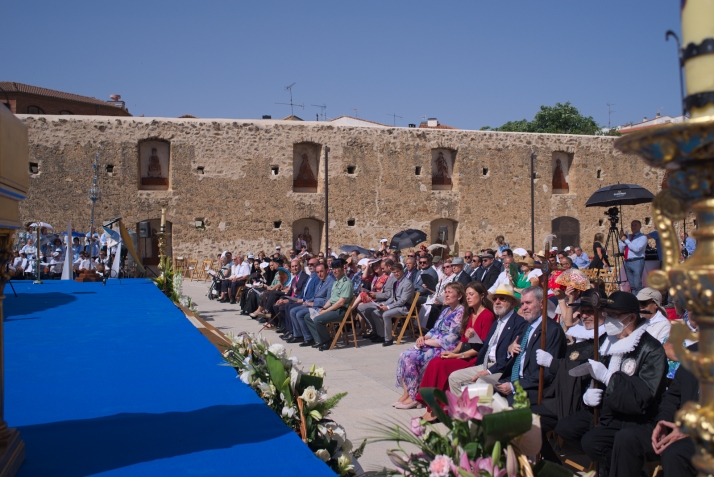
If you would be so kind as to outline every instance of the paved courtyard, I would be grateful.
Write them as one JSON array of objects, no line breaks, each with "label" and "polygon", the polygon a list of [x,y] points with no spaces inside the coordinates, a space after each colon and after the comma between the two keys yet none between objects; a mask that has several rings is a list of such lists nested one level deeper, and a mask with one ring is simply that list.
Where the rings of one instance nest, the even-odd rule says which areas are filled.
[{"label": "paved courtyard", "polygon": [[[408,428],[410,417],[423,414],[424,409],[406,410],[396,410],[390,406],[402,394],[395,386],[396,363],[401,352],[415,344],[408,331],[401,345],[387,347],[364,340],[358,341],[359,348],[355,349],[353,344],[347,347],[341,344],[331,351],[320,352],[310,347],[300,347],[296,344],[286,346],[291,355],[297,356],[305,368],[309,368],[313,363],[326,370],[325,384],[331,394],[343,391],[349,393],[333,411],[333,419],[344,426],[351,441],[357,446],[366,437],[372,435],[366,428],[372,421],[397,420]],[[208,300],[206,294],[210,282],[183,281],[183,294],[191,297],[197,304],[201,317],[225,333],[237,333],[241,331],[258,332],[263,326],[246,316],[238,315],[238,306]],[[393,467],[386,454],[387,449],[394,447],[393,443],[374,443],[367,446],[360,463],[365,471],[379,470],[385,466]],[[264,330],[263,335],[272,342],[285,344],[274,331]]]}]

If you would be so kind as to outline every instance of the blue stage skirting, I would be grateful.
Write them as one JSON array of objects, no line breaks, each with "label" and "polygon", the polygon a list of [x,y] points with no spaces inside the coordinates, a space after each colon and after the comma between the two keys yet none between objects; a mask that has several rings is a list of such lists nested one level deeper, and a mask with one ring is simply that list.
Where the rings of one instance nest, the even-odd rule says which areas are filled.
[{"label": "blue stage skirting", "polygon": [[15,299],[9,286],[5,286],[5,411],[8,424],[19,429],[26,446],[26,459],[18,475],[83,477],[96,474],[116,476],[207,476],[248,475],[267,476],[286,475],[335,476],[265,404],[250,388],[239,381],[233,368],[220,366],[220,353],[149,280],[122,280],[112,280],[107,284],[49,281],[37,286],[29,282],[13,282],[19,296]]}]

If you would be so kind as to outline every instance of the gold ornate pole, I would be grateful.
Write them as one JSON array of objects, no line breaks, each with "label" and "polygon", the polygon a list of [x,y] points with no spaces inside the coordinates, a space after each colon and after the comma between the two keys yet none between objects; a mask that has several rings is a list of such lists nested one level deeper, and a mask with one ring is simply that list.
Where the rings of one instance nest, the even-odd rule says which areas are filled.
[{"label": "gold ornate pole", "polygon": [[[676,416],[676,424],[695,439],[696,449],[692,462],[702,476],[714,476],[714,350],[714,2],[707,0],[687,0],[682,9],[683,48],[680,53],[681,65],[685,69],[687,97],[683,98],[683,109],[692,115],[690,121],[629,134],[618,139],[614,146],[621,151],[640,155],[649,165],[668,169],[668,188],[658,193],[653,203],[653,216],[664,251],[662,269],[648,275],[648,286],[659,289],[668,289],[675,300],[692,315],[699,328],[699,347],[696,353],[688,351],[683,344],[684,338],[698,339],[685,324],[678,323],[672,326],[670,340],[683,366],[697,376],[700,385],[699,402],[687,402]],[[679,265],[680,247],[674,226],[675,222],[684,219],[688,211],[696,213],[698,228],[692,234],[697,241],[696,251],[683,263]]]},{"label": "gold ornate pole", "polygon": [[[25,457],[25,449],[19,433],[15,428],[9,428],[4,419],[4,319],[3,311],[4,288],[10,277],[5,269],[12,258],[13,235],[22,228],[19,216],[19,202],[26,197],[29,184],[29,172],[27,168],[29,156],[27,127],[11,113],[9,109],[0,104],[0,477],[10,477],[16,474]],[[37,252],[39,256],[39,243]]]}]

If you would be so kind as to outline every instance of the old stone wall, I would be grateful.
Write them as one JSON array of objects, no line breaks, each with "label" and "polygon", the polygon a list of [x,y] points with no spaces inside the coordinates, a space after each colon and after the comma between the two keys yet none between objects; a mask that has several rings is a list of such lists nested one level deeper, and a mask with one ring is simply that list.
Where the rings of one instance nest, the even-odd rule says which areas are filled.
[{"label": "old stone wall", "polygon": [[[93,172],[91,165],[96,152],[100,152],[100,186],[104,196],[97,206],[97,222],[121,216],[129,228],[141,221],[159,218],[162,205],[167,206],[167,218],[173,225],[173,255],[203,258],[225,249],[247,251],[271,250],[279,244],[288,249],[295,238],[292,223],[309,217],[320,227],[324,218],[325,146],[329,147],[329,244],[351,244],[373,248],[379,239],[408,228],[421,229],[433,238],[432,221],[446,219],[455,231],[449,239],[459,251],[494,245],[495,236],[502,233],[511,245],[530,248],[530,156],[535,152],[535,249],[541,249],[544,236],[551,232],[552,220],[562,216],[578,219],[581,247],[591,251],[594,233],[608,231],[603,208],[584,208],[585,202],[598,188],[619,182],[639,184],[656,193],[660,188],[664,172],[649,167],[638,158],[615,151],[612,137],[507,133],[480,131],[332,126],[328,123],[256,120],[79,117],[18,115],[29,127],[30,161],[39,164],[39,171],[31,176],[29,196],[20,206],[23,220],[44,220],[63,230],[69,220],[80,230],[88,229],[90,205],[87,195]],[[148,139],[170,143],[169,190],[140,190],[139,144]],[[316,193],[293,192],[295,146],[310,142],[319,155]],[[432,149],[451,150],[454,154],[451,190],[432,190]],[[567,162],[568,193],[553,194],[554,155]],[[642,220],[645,232],[652,231],[650,205],[624,208],[625,223],[635,218]],[[205,228],[197,229],[195,220],[203,220]]]}]

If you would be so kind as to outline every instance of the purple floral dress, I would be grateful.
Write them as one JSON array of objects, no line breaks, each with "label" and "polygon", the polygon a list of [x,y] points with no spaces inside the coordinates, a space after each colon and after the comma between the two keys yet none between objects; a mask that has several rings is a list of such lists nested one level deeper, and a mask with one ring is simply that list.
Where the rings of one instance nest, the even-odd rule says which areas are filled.
[{"label": "purple floral dress", "polygon": [[442,346],[438,348],[428,347],[420,349],[412,348],[403,352],[400,356],[398,363],[396,382],[396,387],[402,387],[402,383],[405,384],[410,398],[414,400],[419,390],[419,386],[428,363],[432,359],[439,356],[444,351],[451,351],[455,349],[460,339],[459,331],[462,323],[464,311],[463,307],[460,305],[453,310],[446,306],[431,331],[425,335],[425,339],[436,339]]}]

